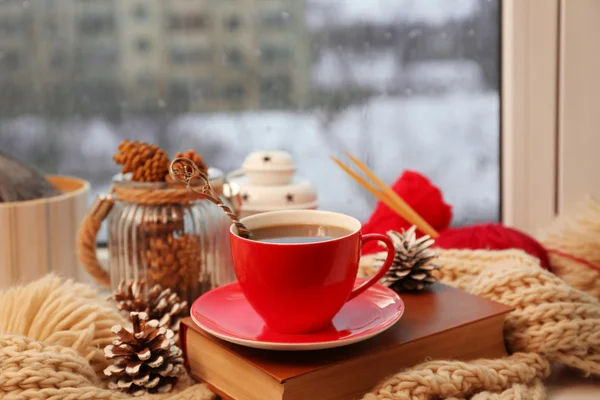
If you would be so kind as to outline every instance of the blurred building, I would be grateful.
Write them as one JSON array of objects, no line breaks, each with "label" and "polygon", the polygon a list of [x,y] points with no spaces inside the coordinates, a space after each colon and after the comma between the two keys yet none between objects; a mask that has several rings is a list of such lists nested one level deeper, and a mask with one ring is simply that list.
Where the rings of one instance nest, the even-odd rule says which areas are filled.
[{"label": "blurred building", "polygon": [[246,0],[242,1],[184,0],[162,2],[164,61],[166,101],[179,109],[201,111],[301,107],[307,104],[309,83],[308,78],[309,61],[308,50],[308,35],[305,18],[305,2],[294,0]]},{"label": "blurred building", "polygon": [[[71,59],[71,77],[64,80],[67,82],[74,80],[71,94],[77,102],[72,106],[77,110],[80,105],[82,115],[93,115],[104,112],[117,113],[122,96],[122,82],[120,74],[124,58],[119,49],[120,31],[118,10],[116,6],[119,0],[61,0],[71,4],[60,7],[58,12],[54,6],[54,12],[62,13],[63,8],[71,9],[71,15],[66,14],[64,23],[72,29],[73,35],[65,52],[73,52],[66,57]],[[55,42],[60,45],[60,41]]]},{"label": "blurred building", "polygon": [[0,3],[0,113],[11,115],[43,112],[49,114],[93,114],[110,112],[118,107],[121,83],[119,76],[120,63],[119,50],[115,47],[118,42],[118,32],[114,1],[50,0],[38,1],[5,0]]},{"label": "blurred building", "polygon": [[163,106],[165,89],[165,82],[168,77],[168,72],[165,61],[166,53],[164,49],[164,18],[162,4],[164,0],[130,0],[126,1],[116,1],[116,12],[119,38],[116,42],[120,56],[120,69],[119,76],[123,93],[122,107],[127,110],[151,112]]},{"label": "blurred building", "polygon": [[23,8],[21,2],[13,1],[5,1],[0,3],[0,113],[10,113],[17,110],[18,106],[27,104],[34,108],[35,93],[39,90],[39,66],[37,60],[40,50],[35,47],[34,32],[34,14]]},{"label": "blurred building", "polygon": [[294,0],[257,0],[256,31],[260,77],[259,84],[259,103],[264,107],[270,107],[275,100],[287,102],[289,106],[303,105],[308,102],[310,84],[309,79],[310,64],[306,18],[306,2]]},{"label": "blurred building", "polygon": [[153,112],[158,109],[195,112],[300,107],[307,105],[309,86],[309,59],[305,1],[293,0],[168,0],[49,0],[39,1],[5,0],[0,3],[0,112],[9,114],[41,111],[53,114],[85,114],[113,113],[123,109],[138,112]]}]

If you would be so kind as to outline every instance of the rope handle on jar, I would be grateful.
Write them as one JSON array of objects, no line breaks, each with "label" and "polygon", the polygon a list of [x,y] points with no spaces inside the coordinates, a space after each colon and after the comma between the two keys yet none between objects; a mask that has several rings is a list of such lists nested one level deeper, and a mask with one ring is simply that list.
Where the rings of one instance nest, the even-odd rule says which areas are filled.
[{"label": "rope handle on jar", "polygon": [[83,220],[78,236],[77,255],[80,262],[91,276],[100,284],[106,287],[110,287],[110,276],[100,263],[97,256],[97,236],[103,221],[104,221],[114,206],[114,200],[112,190],[106,195],[102,195],[98,197]]}]

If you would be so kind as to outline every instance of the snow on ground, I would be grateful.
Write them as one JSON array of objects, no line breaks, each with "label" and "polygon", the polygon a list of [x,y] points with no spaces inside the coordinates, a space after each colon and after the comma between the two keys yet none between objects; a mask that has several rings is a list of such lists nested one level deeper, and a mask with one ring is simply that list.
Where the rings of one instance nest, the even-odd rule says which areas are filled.
[{"label": "snow on ground", "polygon": [[[330,154],[345,159],[343,152],[347,150],[365,161],[386,183],[392,184],[406,168],[421,171],[442,188],[448,202],[454,206],[454,224],[497,220],[499,216],[499,104],[497,93],[479,94],[470,93],[439,96],[415,96],[408,98],[375,97],[365,104],[342,110],[338,115],[328,115],[323,111],[268,111],[181,116],[171,122],[166,133],[171,151],[193,148],[201,152],[212,166],[227,172],[238,168],[247,154],[257,150],[281,149],[292,153],[297,163],[299,177],[310,180],[317,189],[321,208],[350,214],[364,221],[374,208],[375,199],[346,175],[329,159]],[[121,138],[138,138],[142,140],[157,141],[151,134],[156,130],[151,119],[127,118],[121,125],[99,120],[65,122],[58,125],[40,118],[25,117],[0,123],[0,139],[13,138],[10,151],[18,154],[39,146],[45,135],[56,135],[62,152],[57,172],[82,176],[91,181],[94,195],[107,191],[112,175],[119,170],[113,163],[112,156]]]},{"label": "snow on ground", "polygon": [[299,174],[313,182],[319,193],[321,208],[349,213],[363,220],[369,216],[375,201],[331,162],[329,155],[342,157],[345,149],[365,160],[383,180],[390,184],[407,168],[417,170],[427,175],[442,188],[449,202],[454,205],[455,223],[498,219],[499,197],[499,107],[497,94],[475,94],[409,98],[380,98],[372,100],[365,105],[347,109],[331,121],[322,113],[257,112],[237,114],[219,114],[208,116],[193,115],[182,117],[171,126],[169,137],[186,147],[220,149],[215,153],[207,154],[207,159],[214,165],[227,171],[237,168],[249,152],[257,150],[282,149],[291,152],[297,161]]},{"label": "snow on ground", "polygon": [[317,27],[326,24],[343,24],[347,25],[359,23],[372,23],[383,24],[401,21],[414,22],[426,21],[433,24],[445,22],[449,19],[458,19],[470,16],[476,9],[478,0],[308,0],[308,21],[311,26]]},{"label": "snow on ground", "polygon": [[397,71],[402,77],[402,81],[415,92],[451,92],[455,93],[460,92],[466,93],[479,91],[484,89],[485,81],[481,67],[477,62],[470,60],[434,60],[430,61],[414,62],[409,65],[402,71]]},{"label": "snow on ground", "polygon": [[416,62],[403,66],[395,53],[388,50],[375,51],[368,53],[361,53],[345,52],[334,49],[328,49],[323,51],[312,70],[311,78],[313,87],[326,90],[338,90],[351,87],[361,87],[383,92],[405,91],[410,90],[415,93],[464,92],[476,92],[482,90],[484,86],[484,78],[481,68],[476,62],[469,60],[440,60]]},{"label": "snow on ground", "polygon": [[315,87],[326,89],[339,89],[344,87],[367,86],[377,90],[383,90],[397,86],[401,76],[399,64],[394,53],[390,51],[380,51],[368,55],[352,53],[336,53],[333,49],[328,49],[320,56],[318,61],[312,70],[312,80]]}]

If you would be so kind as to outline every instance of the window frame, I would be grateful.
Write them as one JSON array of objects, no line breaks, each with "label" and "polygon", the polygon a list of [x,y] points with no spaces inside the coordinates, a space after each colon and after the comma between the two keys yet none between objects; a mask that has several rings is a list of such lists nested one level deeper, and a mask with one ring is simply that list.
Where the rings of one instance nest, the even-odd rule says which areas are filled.
[{"label": "window frame", "polygon": [[600,124],[600,81],[597,76],[600,65],[600,54],[597,50],[595,38],[600,37],[600,3],[596,0],[583,0],[573,1],[561,0],[560,34],[559,39],[560,52],[559,63],[559,112],[557,164],[557,209],[559,213],[568,212],[577,207],[586,196],[598,196],[600,192],[600,158],[597,154],[597,150],[600,146],[600,136],[597,131]]},{"label": "window frame", "polygon": [[501,147],[501,220],[504,224],[532,234],[552,221],[557,211],[557,146],[558,76],[559,0],[503,0],[501,6],[501,125],[500,129]]},{"label": "window frame", "polygon": [[600,148],[600,136],[596,133],[600,122],[600,83],[596,75],[600,65],[600,55],[594,47],[594,37],[600,36],[600,25],[597,20],[600,10],[600,3],[595,0],[504,0],[502,4],[501,90],[501,219],[503,223],[534,235],[549,225],[558,214],[568,212],[579,205],[586,197],[600,195],[600,159],[595,153],[595,149]]}]

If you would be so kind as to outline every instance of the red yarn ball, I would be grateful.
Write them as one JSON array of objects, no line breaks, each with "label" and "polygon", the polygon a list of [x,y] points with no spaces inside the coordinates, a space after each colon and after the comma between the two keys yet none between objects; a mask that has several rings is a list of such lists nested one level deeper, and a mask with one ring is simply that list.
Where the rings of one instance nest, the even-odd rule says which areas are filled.
[{"label": "red yarn ball", "polygon": [[[448,227],[452,218],[452,210],[451,206],[445,203],[441,191],[435,186],[423,175],[415,171],[410,170],[406,170],[392,186],[392,190],[395,192],[438,232]],[[390,230],[399,231],[410,228],[411,224],[398,215],[382,202],[378,202],[376,207],[368,222],[365,223],[362,228],[363,233],[380,233],[384,234]],[[376,244],[371,243],[363,248],[363,254],[381,250]]]},{"label": "red yarn ball", "polygon": [[435,246],[444,249],[471,249],[496,250],[519,249],[539,259],[541,267],[547,270],[550,270],[549,258],[546,250],[540,243],[530,236],[522,232],[512,228],[507,227],[501,224],[479,224],[471,226],[454,228],[450,228],[440,232],[440,236],[435,240]]},{"label": "red yarn ball", "polygon": [[[445,203],[441,191],[424,176],[416,171],[406,170],[394,184],[391,188],[403,199],[437,231],[441,233],[435,242],[435,246],[444,249],[498,250],[519,249],[539,259],[542,268],[550,270],[548,253],[542,245],[529,235],[501,224],[482,224],[456,228],[448,228],[452,217],[452,207]],[[378,202],[377,206],[369,220],[362,228],[363,233],[385,233],[391,230],[398,231],[409,228],[412,224],[399,216],[382,202]],[[362,249],[364,254],[382,250],[374,243],[370,243]]]}]

